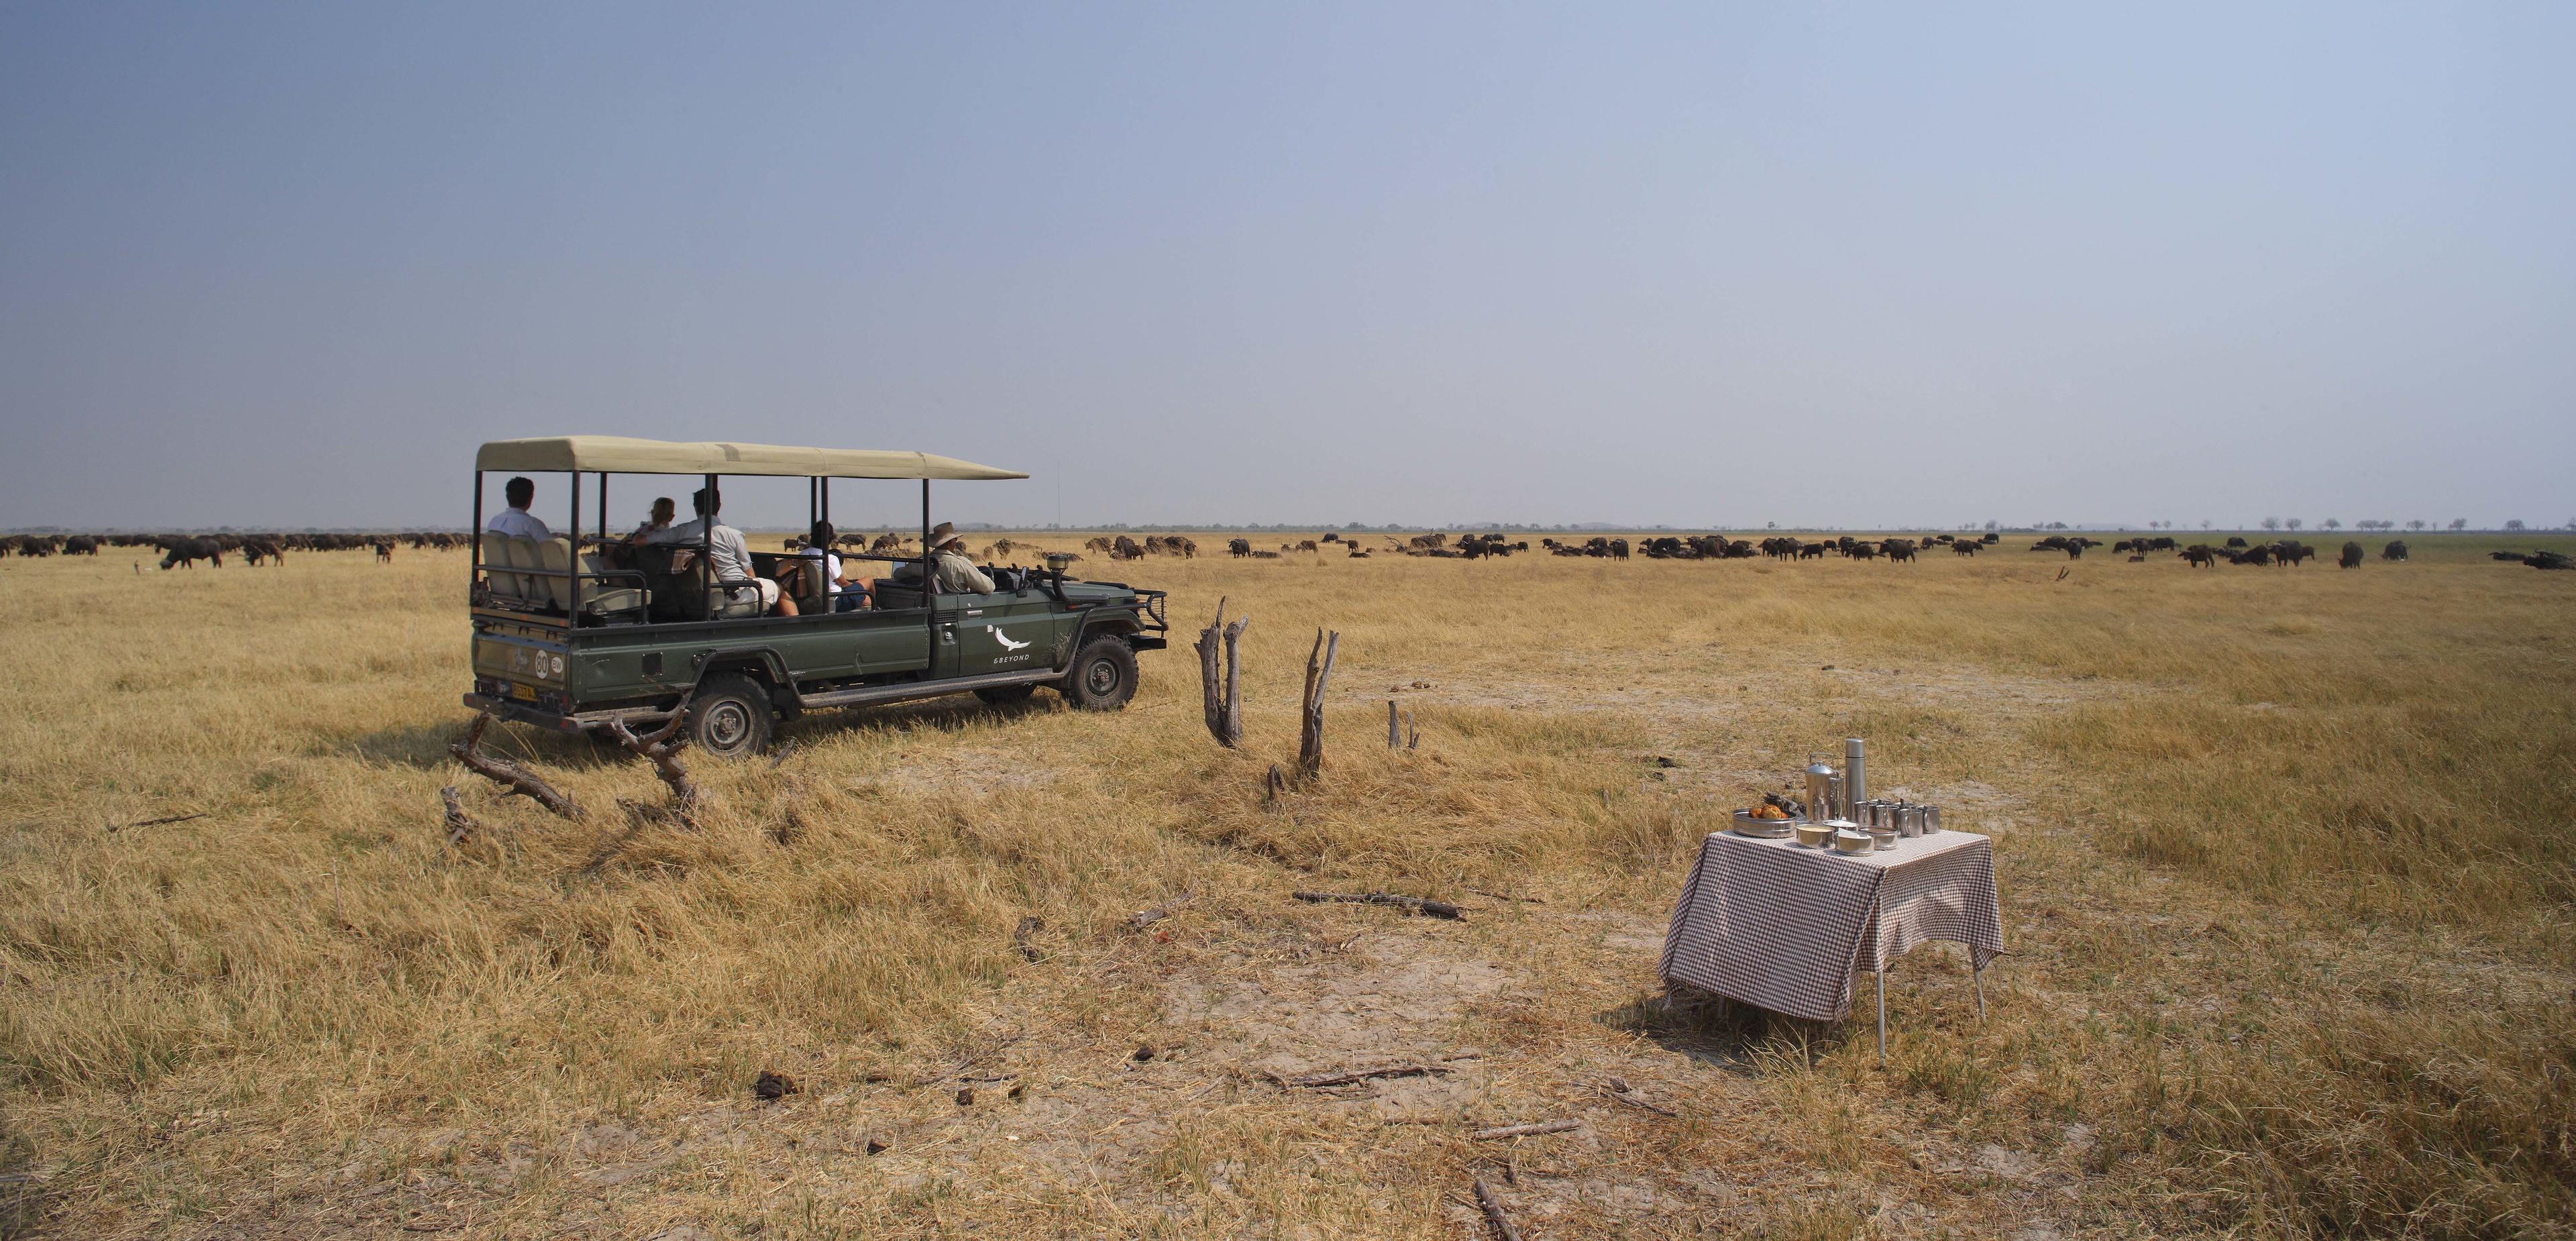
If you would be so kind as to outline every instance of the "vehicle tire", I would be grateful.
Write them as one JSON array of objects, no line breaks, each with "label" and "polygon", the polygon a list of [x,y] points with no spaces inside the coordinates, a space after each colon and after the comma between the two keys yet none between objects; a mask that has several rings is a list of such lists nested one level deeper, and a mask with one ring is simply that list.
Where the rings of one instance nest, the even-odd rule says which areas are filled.
[{"label": "vehicle tire", "polygon": [[1033,682],[1016,685],[974,690],[974,695],[987,704],[993,706],[1009,706],[1026,702],[1033,696],[1037,686]]},{"label": "vehicle tire", "polygon": [[1066,676],[1059,684],[1059,690],[1072,705],[1081,709],[1099,711],[1120,710],[1133,697],[1137,683],[1137,667],[1133,650],[1122,640],[1115,637],[1102,637],[1087,643],[1077,654]]},{"label": "vehicle tire", "polygon": [[766,749],[773,733],[775,714],[769,693],[763,685],[739,674],[718,674],[702,679],[692,701],[685,730],[693,746],[712,756],[725,759],[742,759]]}]

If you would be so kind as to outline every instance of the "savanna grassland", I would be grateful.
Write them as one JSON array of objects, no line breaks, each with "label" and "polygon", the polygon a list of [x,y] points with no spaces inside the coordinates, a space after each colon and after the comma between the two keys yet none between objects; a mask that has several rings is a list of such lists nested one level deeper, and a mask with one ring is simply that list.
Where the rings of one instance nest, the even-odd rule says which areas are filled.
[{"label": "savanna grassland", "polygon": [[[293,554],[282,568],[136,572],[132,553],[0,565],[0,1183],[15,1229],[67,1237],[1479,1236],[1469,1184],[1481,1176],[1531,1236],[2576,1237],[2576,576],[2488,562],[2476,539],[2415,537],[2412,563],[2203,570],[2001,550],[1916,564],[1200,557],[1084,569],[1170,589],[1177,649],[1146,656],[1140,697],[1116,716],[953,700],[792,721],[783,761],[693,765],[710,798],[694,825],[635,823],[615,802],[661,794],[639,759],[511,727],[498,741],[589,807],[578,822],[501,795],[448,760],[466,685],[462,553]],[[1960,953],[1936,944],[1892,972],[1888,1066],[1860,1020],[1817,1027],[1665,996],[1654,971],[1662,924],[1700,836],[1845,735],[1870,739],[1875,788],[1942,803],[1950,825],[1994,835],[2008,944],[1979,1023]],[[1222,597],[1248,616],[1245,749],[1209,741],[1186,640]],[[1265,806],[1259,776],[1294,755],[1297,690],[1317,625],[1341,632],[1322,780]],[[1468,905],[1463,923],[1288,900],[1294,888],[1402,891]],[[1284,1090],[1263,1075],[1420,1058],[1453,1071],[1332,1091]],[[447,849],[438,790],[454,784],[485,830]],[[1580,1129],[1501,1144],[1469,1141],[1475,1127],[1565,1118]],[[1387,700],[1414,713],[1418,749],[1385,747]],[[1168,918],[1134,931],[1129,914],[1188,894]],[[799,1086],[775,1102],[754,1095],[764,1070]]]}]

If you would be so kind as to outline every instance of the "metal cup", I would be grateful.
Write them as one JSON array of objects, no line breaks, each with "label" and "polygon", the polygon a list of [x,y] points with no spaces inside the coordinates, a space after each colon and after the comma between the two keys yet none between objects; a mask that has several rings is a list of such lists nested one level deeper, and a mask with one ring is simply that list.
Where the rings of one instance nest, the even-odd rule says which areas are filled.
[{"label": "metal cup", "polygon": [[1928,806],[1921,807],[1921,831],[1923,835],[1932,835],[1941,832],[1940,813],[1938,806]]}]

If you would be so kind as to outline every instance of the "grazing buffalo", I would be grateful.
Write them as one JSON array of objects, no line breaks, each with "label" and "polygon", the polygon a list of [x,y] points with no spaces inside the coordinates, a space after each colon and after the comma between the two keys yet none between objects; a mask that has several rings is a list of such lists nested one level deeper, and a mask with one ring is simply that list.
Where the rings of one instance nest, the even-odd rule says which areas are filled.
[{"label": "grazing buffalo", "polygon": [[2361,544],[2356,541],[2348,541],[2341,550],[2338,567],[2345,569],[2359,567],[2364,561],[2364,550]]},{"label": "grazing buffalo", "polygon": [[2241,536],[2231,536],[2225,540],[2224,546],[2229,549],[2245,549],[2248,545],[2248,541]]},{"label": "grazing buffalo", "polygon": [[2219,550],[2204,544],[2197,544],[2183,550],[2180,554],[2194,568],[2213,567],[2222,554]]},{"label": "grazing buffalo", "polygon": [[75,535],[65,539],[60,553],[67,556],[80,555],[96,556],[99,552],[99,541],[95,536]]},{"label": "grazing buffalo", "polygon": [[192,569],[194,561],[201,559],[209,560],[214,567],[222,567],[222,549],[217,542],[208,538],[174,538],[159,545],[165,553],[158,567],[164,570],[175,567]]},{"label": "grazing buffalo", "polygon": [[2567,570],[2576,569],[2576,560],[2556,551],[2540,551],[2522,558],[2520,562],[2536,569],[2549,570]]},{"label": "grazing buffalo", "polygon": [[1131,537],[1123,534],[1115,537],[1110,550],[1110,555],[1113,560],[1128,560],[1141,559],[1145,554],[1144,547]]},{"label": "grazing buffalo", "polygon": [[393,560],[394,544],[390,539],[374,540],[372,544],[375,560],[380,563],[389,563]]},{"label": "grazing buffalo", "polygon": [[1229,540],[1228,547],[1230,554],[1237,558],[1243,558],[1251,555],[1253,550],[1248,539],[1238,537]]},{"label": "grazing buffalo", "polygon": [[276,540],[267,538],[254,538],[244,540],[238,549],[248,564],[255,567],[271,561],[281,567],[283,563],[283,549]]},{"label": "grazing buffalo", "polygon": [[2408,559],[2408,547],[2402,540],[2392,541],[2383,547],[2381,554],[2381,560],[2388,561],[2402,562]]},{"label": "grazing buffalo", "polygon": [[1884,541],[1882,549],[1891,564],[1916,561],[1917,545],[1913,540],[1904,538],[1892,538]]},{"label": "grazing buffalo", "polygon": [[1968,540],[1958,540],[1951,545],[1955,556],[1970,557],[1976,556],[1983,546],[1980,542]]}]

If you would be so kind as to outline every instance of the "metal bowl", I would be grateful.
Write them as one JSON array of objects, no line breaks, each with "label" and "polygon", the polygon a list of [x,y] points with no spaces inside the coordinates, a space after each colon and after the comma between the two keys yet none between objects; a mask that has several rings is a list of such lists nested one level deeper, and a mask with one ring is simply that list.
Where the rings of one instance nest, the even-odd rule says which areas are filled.
[{"label": "metal bowl", "polygon": [[1762,839],[1778,839],[1790,836],[1802,819],[1771,819],[1761,818],[1741,809],[1733,811],[1732,830],[1739,835]]},{"label": "metal bowl", "polygon": [[1825,825],[1810,822],[1793,825],[1799,845],[1814,848],[1824,848],[1830,845],[1834,834],[1833,829]]},{"label": "metal bowl", "polygon": [[1857,854],[1869,852],[1875,847],[1875,842],[1867,831],[1842,830],[1835,833],[1832,846],[1839,852],[1849,854]]}]

